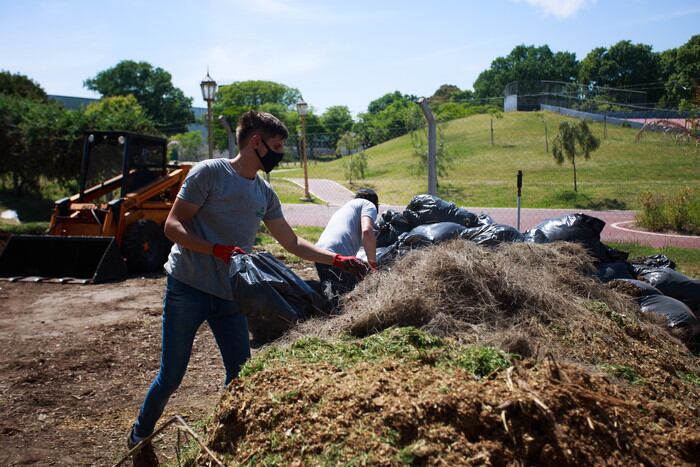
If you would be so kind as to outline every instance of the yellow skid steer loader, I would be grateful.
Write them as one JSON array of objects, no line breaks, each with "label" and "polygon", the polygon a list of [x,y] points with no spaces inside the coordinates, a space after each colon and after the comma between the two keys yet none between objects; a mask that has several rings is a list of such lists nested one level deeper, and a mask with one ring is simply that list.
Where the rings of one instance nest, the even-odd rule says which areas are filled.
[{"label": "yellow skid steer loader", "polygon": [[171,245],[163,233],[163,224],[191,165],[168,165],[167,160],[167,141],[162,138],[127,132],[92,132],[85,135],[80,174],[80,192],[72,196],[56,201],[47,234],[42,236],[26,235],[12,235],[0,257],[0,280],[19,280],[94,283],[123,279],[129,273],[159,271],[167,257]]}]

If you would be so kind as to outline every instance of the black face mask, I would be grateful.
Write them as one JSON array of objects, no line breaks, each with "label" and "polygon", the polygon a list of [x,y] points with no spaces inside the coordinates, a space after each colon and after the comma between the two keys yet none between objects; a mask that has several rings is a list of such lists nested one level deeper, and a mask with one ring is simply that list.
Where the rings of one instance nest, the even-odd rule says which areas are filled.
[{"label": "black face mask", "polygon": [[260,156],[259,151],[255,150],[256,154],[260,160],[263,166],[263,170],[267,173],[270,173],[279,163],[282,159],[285,153],[280,153],[275,151],[271,149],[265,141],[261,139],[262,143],[264,144],[268,151],[264,158]]}]

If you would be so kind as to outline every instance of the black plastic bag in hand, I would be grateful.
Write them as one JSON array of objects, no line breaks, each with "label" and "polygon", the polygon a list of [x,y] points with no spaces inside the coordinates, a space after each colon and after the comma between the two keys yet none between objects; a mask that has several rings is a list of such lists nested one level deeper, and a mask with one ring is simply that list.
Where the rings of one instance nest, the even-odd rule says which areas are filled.
[{"label": "black plastic bag in hand", "polygon": [[250,254],[233,256],[229,270],[229,276],[235,299],[240,303],[242,313],[247,315],[249,326],[256,339],[269,340],[279,337],[294,324],[315,315],[327,313],[331,310],[327,301],[281,262],[268,252],[257,252]]}]

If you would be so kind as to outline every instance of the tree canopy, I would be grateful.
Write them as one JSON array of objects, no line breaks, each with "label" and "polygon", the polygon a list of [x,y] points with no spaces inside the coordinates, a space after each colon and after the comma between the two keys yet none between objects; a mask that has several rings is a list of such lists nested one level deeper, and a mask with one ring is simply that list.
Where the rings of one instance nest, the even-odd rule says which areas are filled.
[{"label": "tree canopy", "polygon": [[407,133],[421,126],[422,119],[419,107],[415,104],[416,96],[403,94],[398,91],[386,94],[368,104],[368,112],[359,114],[359,120],[354,126],[353,131],[359,135],[365,146],[375,145]]},{"label": "tree canopy", "polygon": [[666,106],[678,106],[686,108],[700,107],[700,35],[695,35],[690,38],[687,43],[676,49],[672,49],[661,54],[661,66],[664,77],[664,95],[662,104]]},{"label": "tree canopy", "polygon": [[170,134],[180,133],[186,131],[186,125],[194,121],[192,110],[192,99],[185,96],[183,91],[173,85],[171,74],[160,67],[155,68],[147,62],[137,62],[130,60],[123,60],[113,67],[100,72],[94,77],[84,81],[84,86],[89,89],[98,92],[105,97],[133,95],[136,100],[163,133]]},{"label": "tree canopy", "polygon": [[325,112],[320,116],[320,120],[324,133],[329,136],[329,142],[332,148],[336,146],[341,136],[352,129],[354,122],[350,111],[347,106],[332,106],[327,108]]},{"label": "tree canopy", "polygon": [[87,130],[117,131],[121,130],[147,134],[157,135],[161,134],[132,94],[125,96],[120,96],[106,97],[97,102],[90,104],[84,111],[85,126]]},{"label": "tree canopy", "polygon": [[[581,61],[578,79],[585,84],[593,84],[606,87],[626,87],[630,88],[637,85],[657,83],[661,75],[661,60],[659,55],[653,52],[651,46],[639,43],[635,44],[628,40],[623,40],[608,48],[602,47],[595,48]],[[661,95],[661,91],[648,92],[648,100],[655,102]]]},{"label": "tree canopy", "polygon": [[571,81],[575,79],[578,74],[578,64],[575,54],[570,52],[552,52],[548,45],[536,47],[532,45],[528,46],[524,45],[517,45],[506,57],[499,57],[492,61],[490,68],[479,74],[474,84],[474,90],[476,97],[481,98],[502,96],[503,90],[508,83],[519,80],[548,80]]},{"label": "tree canopy", "polygon": [[26,76],[18,73],[14,74],[7,71],[0,71],[0,94],[42,101],[47,101],[47,95],[41,86]]}]

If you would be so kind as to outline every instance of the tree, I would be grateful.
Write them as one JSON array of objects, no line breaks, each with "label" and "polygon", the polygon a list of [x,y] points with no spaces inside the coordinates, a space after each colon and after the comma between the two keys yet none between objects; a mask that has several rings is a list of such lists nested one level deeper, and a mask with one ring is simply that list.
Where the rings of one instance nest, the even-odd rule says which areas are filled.
[{"label": "tree", "polygon": [[[296,103],[302,98],[299,90],[287,86],[283,84],[270,81],[253,80],[249,81],[242,81],[220,86],[213,107],[214,116],[222,115],[228,119],[234,129],[241,114],[249,110],[257,110],[271,113],[281,120],[287,127],[291,135],[296,135],[299,119],[296,109]],[[217,124],[214,129],[214,135],[217,148],[227,148],[227,142],[225,131]],[[313,112],[311,108],[306,117],[307,133],[309,133],[309,127],[313,127],[318,124],[317,117],[313,116]]]},{"label": "tree", "polygon": [[497,119],[501,119],[503,118],[503,114],[499,109],[495,108],[489,108],[488,112],[490,116],[490,137],[492,147],[494,144],[494,133],[493,122],[494,118]]},{"label": "tree", "polygon": [[13,74],[8,71],[0,71],[0,94],[24,98],[41,101],[47,101],[47,95],[41,86],[26,76],[19,74]]},{"label": "tree", "polygon": [[339,157],[348,156],[344,162],[345,176],[351,184],[353,179],[364,179],[367,168],[367,156],[362,150],[362,146],[360,138],[356,134],[349,132],[345,132],[338,140],[336,148],[336,153]]},{"label": "tree", "polygon": [[[414,151],[413,155],[416,159],[416,163],[413,167],[413,172],[418,176],[424,176],[428,171],[428,148],[426,132],[422,131],[413,131],[411,134],[411,141]],[[447,124],[444,123],[437,126],[436,169],[437,177],[447,177],[451,168],[452,168],[453,156],[444,142],[443,130]],[[439,180],[437,185],[439,188]]]},{"label": "tree", "polygon": [[191,131],[189,132],[174,135],[169,138],[168,151],[170,160],[189,161],[197,161],[201,160],[207,156],[207,149],[205,145],[204,137],[200,131]]},{"label": "tree", "polygon": [[403,95],[397,91],[385,95],[378,99],[371,102],[368,108],[368,112],[359,114],[358,121],[353,127],[353,131],[359,135],[364,145],[369,146],[375,145],[410,132],[420,127],[424,121],[419,108],[415,103],[415,96]]},{"label": "tree", "polygon": [[[582,83],[606,87],[633,87],[657,82],[661,76],[661,57],[652,51],[652,46],[640,43],[634,44],[628,40],[622,40],[609,48],[598,47],[589,52],[580,64],[579,79]],[[651,89],[648,93],[647,100],[655,102],[662,96],[660,91]]]},{"label": "tree", "polygon": [[545,150],[546,153],[549,153],[548,136],[548,128],[546,119],[543,111],[536,111],[538,112],[534,112],[538,120],[543,124],[544,128],[544,132]]},{"label": "tree", "polygon": [[387,108],[392,104],[396,102],[408,101],[413,102],[417,101],[417,97],[412,95],[404,95],[398,91],[393,91],[395,92],[385,94],[381,97],[370,102],[368,106],[368,114],[377,114],[381,112]]},{"label": "tree", "polygon": [[690,108],[700,106],[700,35],[695,35],[690,38],[687,43],[678,48],[663,52],[660,57],[662,73],[665,79],[664,94],[661,104],[667,106]]},{"label": "tree", "polygon": [[154,68],[150,63],[124,60],[113,67],[100,72],[93,78],[85,80],[84,86],[89,89],[98,92],[104,97],[123,96],[132,95],[159,129],[166,134],[174,134],[186,131],[186,125],[194,121],[192,110],[192,99],[185,96],[182,90],[173,86],[170,73],[159,67]]},{"label": "tree", "polygon": [[577,191],[576,156],[581,154],[585,159],[589,159],[591,153],[599,148],[600,144],[599,140],[593,136],[587,123],[582,120],[577,123],[561,122],[559,126],[559,132],[553,141],[552,154],[556,162],[561,165],[565,157],[573,164],[574,182],[574,190]]},{"label": "tree", "polygon": [[462,93],[461,89],[457,86],[448,84],[444,84],[440,86],[430,98],[430,104],[438,104],[447,102],[451,102],[461,97]]},{"label": "tree", "polygon": [[0,146],[3,152],[0,162],[0,177],[9,179],[15,195],[27,192],[38,192],[40,187],[39,183],[42,176],[61,181],[74,181],[79,168],[80,156],[80,138],[82,123],[79,113],[66,110],[56,103],[39,101],[15,96],[0,95]]},{"label": "tree", "polygon": [[131,131],[141,133],[159,135],[160,133],[144,110],[139,104],[133,95],[122,96],[106,97],[97,102],[91,104],[84,110],[85,125],[88,130],[117,131]]},{"label": "tree", "polygon": [[351,130],[354,123],[349,108],[345,106],[332,106],[327,108],[325,112],[320,116],[320,120],[324,133],[328,135],[330,144],[335,148],[341,136]]},{"label": "tree", "polygon": [[574,53],[566,52],[553,53],[547,44],[536,48],[534,45],[527,46],[523,45],[516,46],[506,57],[499,57],[492,61],[490,68],[479,75],[474,83],[474,91],[477,98],[501,97],[505,87],[509,82],[518,81],[549,80],[570,81],[574,80],[578,74],[578,63]]}]

